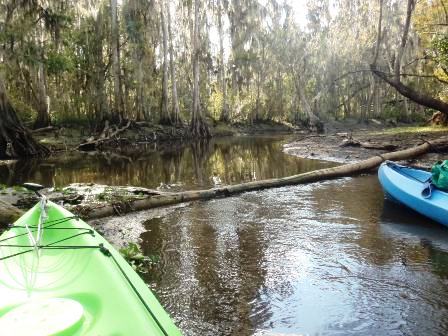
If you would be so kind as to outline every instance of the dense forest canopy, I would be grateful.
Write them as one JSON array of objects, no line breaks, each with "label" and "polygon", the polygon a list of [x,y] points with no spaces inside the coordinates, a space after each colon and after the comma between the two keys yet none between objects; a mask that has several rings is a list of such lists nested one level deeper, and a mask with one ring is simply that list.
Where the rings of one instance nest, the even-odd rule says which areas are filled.
[{"label": "dense forest canopy", "polygon": [[[11,104],[24,122],[37,128],[51,124],[85,123],[93,128],[101,126],[105,120],[118,123],[128,119],[168,124],[191,123],[193,133],[207,137],[207,129],[201,126],[205,121],[248,122],[267,120],[314,124],[320,121],[349,118],[366,119],[423,120],[436,110],[448,113],[444,108],[448,99],[448,0],[303,0],[303,7],[286,0],[78,0],[0,0],[0,79]],[[430,99],[438,104],[428,104],[414,95]]]}]

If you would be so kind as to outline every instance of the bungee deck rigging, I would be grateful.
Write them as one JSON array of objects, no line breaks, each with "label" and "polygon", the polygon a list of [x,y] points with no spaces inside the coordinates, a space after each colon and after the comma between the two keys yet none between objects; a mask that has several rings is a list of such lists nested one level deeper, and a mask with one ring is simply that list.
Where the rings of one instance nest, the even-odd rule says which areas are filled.
[{"label": "bungee deck rigging", "polygon": [[[50,201],[45,201],[49,218],[39,223],[42,212],[41,203],[37,204],[5,232],[0,237],[0,298],[0,328],[11,314],[30,304],[49,299],[65,300],[64,304],[74,307],[78,304],[84,310],[81,319],[67,329],[61,324],[61,331],[53,335],[88,335],[103,334],[126,335],[181,335],[179,331],[147,286],[114,248],[92,228],[78,217]],[[56,303],[51,302],[41,306],[49,306]],[[29,235],[35,236],[35,244]]]}]

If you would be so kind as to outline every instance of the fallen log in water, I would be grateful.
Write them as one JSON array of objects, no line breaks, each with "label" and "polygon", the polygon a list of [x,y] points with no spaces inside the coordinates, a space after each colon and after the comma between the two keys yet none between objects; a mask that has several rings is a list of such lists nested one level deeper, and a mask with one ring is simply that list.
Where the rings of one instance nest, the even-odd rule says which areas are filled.
[{"label": "fallen log in water", "polygon": [[331,168],[326,168],[283,178],[271,179],[226,186],[206,190],[188,191],[174,193],[170,192],[158,192],[143,199],[119,202],[112,204],[102,205],[97,207],[81,206],[75,206],[71,210],[88,219],[99,218],[104,217],[163,206],[198,200],[204,200],[213,198],[226,197],[244,192],[314,182],[342,177],[351,176],[365,172],[377,167],[385,160],[392,160],[396,161],[413,158],[434,150],[439,150],[448,148],[448,137],[444,137],[430,142],[426,141],[420,145],[409,149],[377,155],[365,160],[355,163],[347,164]]}]

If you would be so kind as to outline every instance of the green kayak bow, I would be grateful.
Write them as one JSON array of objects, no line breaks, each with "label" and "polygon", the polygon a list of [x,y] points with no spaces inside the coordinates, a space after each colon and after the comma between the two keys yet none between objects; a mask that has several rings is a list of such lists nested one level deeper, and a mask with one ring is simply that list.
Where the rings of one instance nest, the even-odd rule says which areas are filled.
[{"label": "green kayak bow", "polygon": [[20,336],[24,335],[45,336],[53,335],[62,336],[70,335],[113,336],[180,335],[179,331],[148,287],[114,248],[90,226],[60,206],[43,199],[0,236],[0,331],[2,335]]}]

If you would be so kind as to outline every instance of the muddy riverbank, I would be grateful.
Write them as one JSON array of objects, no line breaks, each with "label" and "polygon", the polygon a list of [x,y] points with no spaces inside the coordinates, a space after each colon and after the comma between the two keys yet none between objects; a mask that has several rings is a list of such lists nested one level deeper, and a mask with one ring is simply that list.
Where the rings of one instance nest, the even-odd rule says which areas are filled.
[{"label": "muddy riverbank", "polygon": [[[436,127],[402,127],[385,129],[378,127],[363,128],[358,126],[348,132],[343,129],[336,128],[327,134],[323,135],[310,134],[306,135],[298,135],[297,138],[290,143],[284,145],[284,151],[288,154],[304,158],[322,160],[343,163],[352,163],[364,160],[370,157],[383,154],[387,152],[409,148],[416,146],[425,142],[434,140],[448,134],[448,128]],[[436,161],[448,158],[448,153],[444,152],[431,152],[418,158],[405,161],[404,163],[420,166],[423,168],[430,168]],[[365,148],[370,146],[373,147],[384,147],[384,149]]]},{"label": "muddy riverbank", "polygon": [[[112,149],[121,152],[125,152],[137,146],[152,144],[156,144],[161,147],[167,147],[187,141],[192,142],[189,125],[168,126],[141,122],[133,122],[122,127],[123,131],[118,132],[107,141],[100,144],[97,149],[106,151]],[[80,145],[115,132],[120,127],[112,128],[104,134],[101,132],[94,132],[87,127],[73,126],[58,126],[43,129],[32,134],[38,141],[46,146],[53,152],[77,150]],[[210,125],[211,138],[234,136],[276,134],[290,134],[298,131],[300,129],[289,124],[270,122],[262,122],[251,124],[245,124],[241,123],[229,124],[216,122]],[[94,148],[86,146],[85,150],[93,150]]]}]

